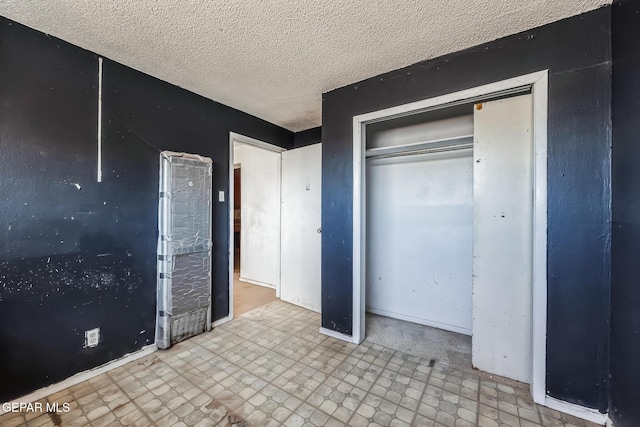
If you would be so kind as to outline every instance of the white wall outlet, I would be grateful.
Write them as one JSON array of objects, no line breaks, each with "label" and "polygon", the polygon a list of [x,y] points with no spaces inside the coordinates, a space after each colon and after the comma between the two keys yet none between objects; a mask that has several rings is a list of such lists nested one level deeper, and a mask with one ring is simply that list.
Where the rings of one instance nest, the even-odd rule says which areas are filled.
[{"label": "white wall outlet", "polygon": [[226,192],[222,191],[217,192],[219,193],[219,202],[224,202],[225,200],[225,193]]},{"label": "white wall outlet", "polygon": [[85,331],[85,348],[89,347],[93,347],[97,346],[99,342],[100,331],[99,327],[94,329]]}]

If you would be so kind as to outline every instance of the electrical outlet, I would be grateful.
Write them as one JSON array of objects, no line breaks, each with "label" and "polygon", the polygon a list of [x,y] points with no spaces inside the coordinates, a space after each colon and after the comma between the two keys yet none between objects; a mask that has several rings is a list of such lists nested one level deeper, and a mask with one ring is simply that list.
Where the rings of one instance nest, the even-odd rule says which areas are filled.
[{"label": "electrical outlet", "polygon": [[100,331],[99,327],[94,329],[85,331],[85,348],[88,347],[93,347],[97,346],[99,342]]}]

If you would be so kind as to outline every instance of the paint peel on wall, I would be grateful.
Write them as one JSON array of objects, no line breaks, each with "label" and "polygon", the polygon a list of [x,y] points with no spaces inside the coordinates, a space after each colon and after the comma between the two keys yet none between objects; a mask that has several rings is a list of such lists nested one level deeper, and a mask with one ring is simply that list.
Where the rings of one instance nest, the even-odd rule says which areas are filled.
[{"label": "paint peel on wall", "polygon": [[87,293],[91,290],[113,291],[116,296],[127,297],[135,295],[142,286],[143,280],[140,274],[133,264],[132,259],[123,254],[116,253],[91,255],[87,254],[62,255],[37,258],[27,258],[10,262],[6,261],[0,263],[0,302],[10,301],[14,299],[29,303],[40,303],[46,300],[62,297],[74,293]]}]

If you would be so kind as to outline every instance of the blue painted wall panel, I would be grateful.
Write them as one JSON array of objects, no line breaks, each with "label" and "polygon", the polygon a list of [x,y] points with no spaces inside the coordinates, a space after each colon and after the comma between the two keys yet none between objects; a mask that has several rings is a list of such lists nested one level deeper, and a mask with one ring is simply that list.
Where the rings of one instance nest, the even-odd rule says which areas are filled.
[{"label": "blue painted wall panel", "polygon": [[326,93],[323,97],[323,147],[322,326],[350,336],[352,324],[352,192],[352,116],[473,87],[549,68],[549,202],[548,265],[549,309],[547,371],[548,391],[551,396],[604,411],[607,407],[608,355],[610,227],[610,189],[609,180],[611,129],[611,91],[610,6],[449,55],[420,63]]}]

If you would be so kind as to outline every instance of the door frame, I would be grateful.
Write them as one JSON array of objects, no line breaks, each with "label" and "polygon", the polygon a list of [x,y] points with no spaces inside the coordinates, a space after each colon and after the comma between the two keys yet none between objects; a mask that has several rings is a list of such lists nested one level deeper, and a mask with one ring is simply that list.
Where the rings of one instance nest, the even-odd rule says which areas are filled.
[{"label": "door frame", "polygon": [[[233,310],[233,306],[234,262],[235,249],[234,230],[234,185],[235,181],[234,174],[234,142],[236,142],[279,153],[286,151],[286,149],[269,143],[234,132],[229,132],[229,184],[228,197],[229,237],[229,274],[228,278],[229,292],[229,312],[228,316],[214,323],[214,326],[224,323],[233,319],[234,315]],[[276,296],[279,297],[280,293],[280,282],[281,266],[279,266],[279,275],[278,284],[276,287]],[[281,247],[277,250],[281,251]]]},{"label": "door frame", "polygon": [[442,107],[452,103],[479,101],[496,95],[526,93],[531,92],[533,97],[533,179],[534,183],[533,208],[532,312],[533,316],[532,346],[533,358],[531,390],[534,401],[544,405],[547,399],[545,388],[546,382],[547,257],[547,127],[548,105],[548,69],[436,97],[435,97],[359,115],[353,117],[353,298],[352,341],[357,344],[364,340],[365,328],[366,222],[366,167],[365,163],[366,135],[366,125]]}]

